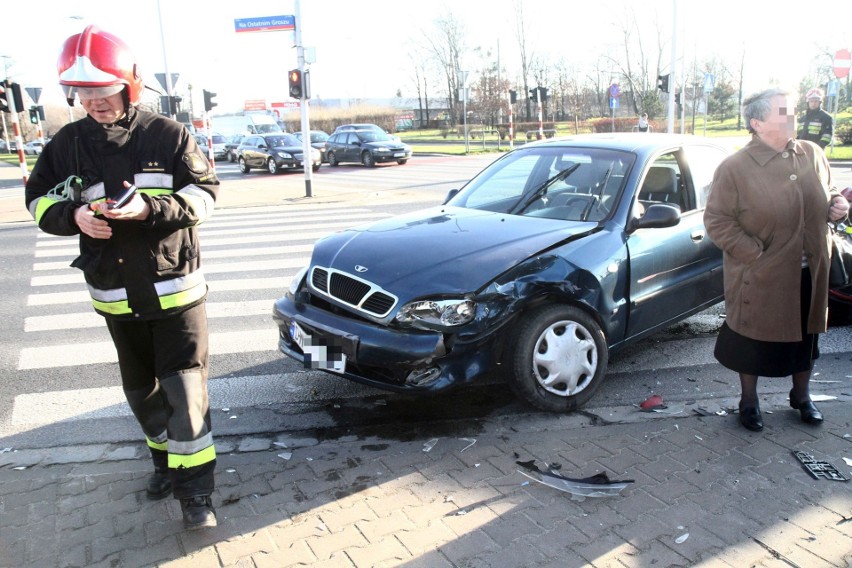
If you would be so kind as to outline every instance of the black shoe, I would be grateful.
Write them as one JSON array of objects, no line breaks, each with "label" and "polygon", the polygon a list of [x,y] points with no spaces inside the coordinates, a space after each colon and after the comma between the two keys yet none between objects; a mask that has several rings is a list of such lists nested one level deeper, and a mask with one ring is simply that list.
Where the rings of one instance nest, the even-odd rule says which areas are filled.
[{"label": "black shoe", "polygon": [[758,406],[739,406],[739,418],[740,422],[746,429],[757,432],[762,431],[763,427],[764,427],[760,410]]},{"label": "black shoe", "polygon": [[822,414],[810,399],[804,402],[797,402],[794,398],[792,389],[789,398],[791,408],[800,411],[801,419],[804,422],[810,424],[818,424],[822,423],[824,419]]},{"label": "black shoe", "polygon": [[204,495],[180,500],[184,524],[185,528],[191,530],[217,526],[217,520],[210,495]]},{"label": "black shoe", "polygon": [[155,470],[148,480],[146,491],[148,499],[153,500],[158,500],[164,498],[170,494],[172,490],[172,484],[169,476],[168,471],[164,472],[157,470]]}]

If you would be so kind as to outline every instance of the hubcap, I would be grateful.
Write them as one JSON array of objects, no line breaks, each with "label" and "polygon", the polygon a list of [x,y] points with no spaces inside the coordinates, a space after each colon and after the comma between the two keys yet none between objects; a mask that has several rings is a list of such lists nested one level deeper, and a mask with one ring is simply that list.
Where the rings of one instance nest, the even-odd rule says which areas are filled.
[{"label": "hubcap", "polygon": [[593,337],[586,328],[574,321],[560,321],[552,324],[542,333],[536,343],[532,361],[534,376],[541,387],[551,393],[561,396],[569,396],[577,394],[588,386],[593,378],[598,365],[598,353]]}]

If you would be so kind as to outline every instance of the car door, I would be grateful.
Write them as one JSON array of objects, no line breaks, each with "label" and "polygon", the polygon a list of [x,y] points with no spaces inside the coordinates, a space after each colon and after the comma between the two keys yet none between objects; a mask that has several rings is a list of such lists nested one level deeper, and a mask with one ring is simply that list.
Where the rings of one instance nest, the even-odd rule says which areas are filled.
[{"label": "car door", "polygon": [[708,238],[703,223],[703,201],[696,198],[695,185],[690,178],[683,150],[677,150],[660,155],[646,166],[639,184],[638,202],[644,209],[659,202],[677,206],[681,212],[680,221],[672,227],[638,229],[629,234],[627,241],[630,266],[630,289],[627,337],[631,337],[666,323],[697,307],[709,304],[721,297],[721,254]]},{"label": "car door", "polygon": [[264,139],[258,136],[250,136],[244,150],[244,155],[248,164],[253,167],[258,167],[263,165],[262,161],[260,158],[260,151],[259,147]]}]

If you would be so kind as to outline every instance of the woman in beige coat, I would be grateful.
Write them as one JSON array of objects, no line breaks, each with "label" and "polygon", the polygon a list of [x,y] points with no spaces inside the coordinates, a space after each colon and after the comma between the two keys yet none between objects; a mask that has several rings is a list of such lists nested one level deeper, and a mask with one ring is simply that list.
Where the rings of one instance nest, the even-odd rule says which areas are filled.
[{"label": "woman in beige coat", "polygon": [[822,150],[812,142],[794,140],[796,129],[795,109],[788,92],[772,88],[744,100],[743,113],[746,124],[753,137],[747,145],[722,163],[716,170],[704,217],[708,235],[723,251],[724,288],[727,318],[720,331],[714,354],[722,365],[739,373],[742,391],[739,406],[741,424],[750,430],[760,431],[763,427],[757,392],[758,377],[792,376],[791,408],[799,410],[803,421],[813,424],[822,422],[823,416],[810,399],[809,384],[813,361],[819,355],[816,338],[827,330],[827,300],[830,253],[830,236],[827,221],[843,219],[848,214],[849,203],[831,188],[830,168]]}]

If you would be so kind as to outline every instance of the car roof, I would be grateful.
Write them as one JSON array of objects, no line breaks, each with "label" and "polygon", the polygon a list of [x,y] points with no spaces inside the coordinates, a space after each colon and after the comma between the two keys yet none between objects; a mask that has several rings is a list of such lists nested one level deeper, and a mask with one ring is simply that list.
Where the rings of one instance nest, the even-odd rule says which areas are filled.
[{"label": "car roof", "polygon": [[690,135],[659,133],[640,133],[611,133],[581,134],[543,140],[525,144],[519,149],[541,147],[588,147],[617,150],[632,152],[637,154],[646,155],[672,148],[685,145],[690,146],[698,145],[713,146],[730,151],[731,149],[720,143],[711,139]]}]

